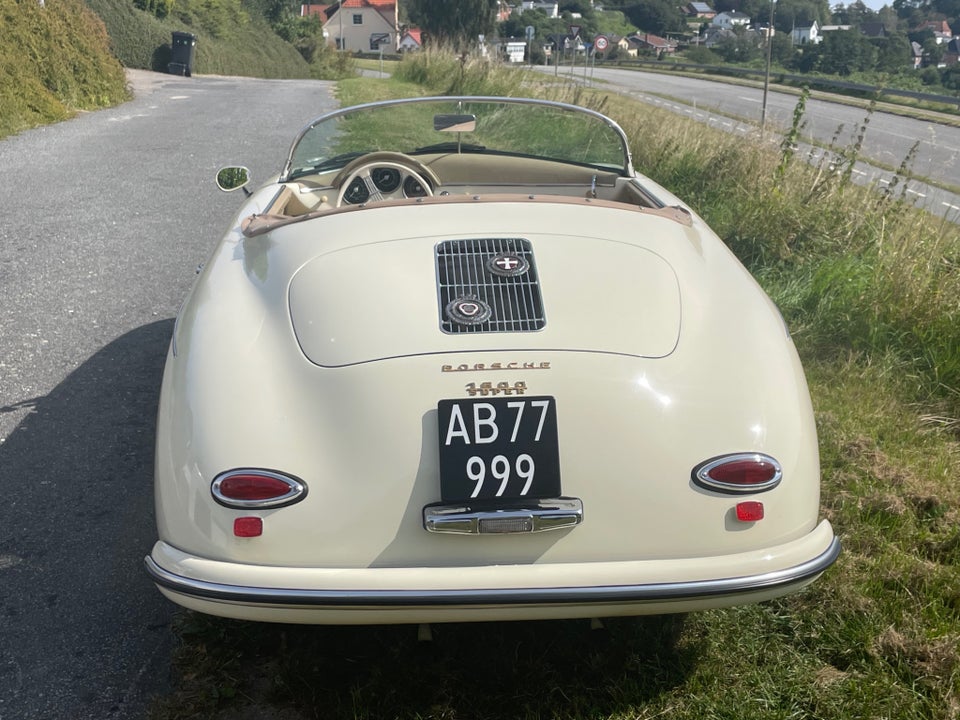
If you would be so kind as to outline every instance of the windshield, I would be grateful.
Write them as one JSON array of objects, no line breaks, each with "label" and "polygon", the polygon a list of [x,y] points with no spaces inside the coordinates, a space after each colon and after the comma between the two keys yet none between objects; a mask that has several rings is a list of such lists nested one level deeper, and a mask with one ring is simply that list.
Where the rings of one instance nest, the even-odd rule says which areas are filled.
[{"label": "windshield", "polygon": [[444,152],[499,154],[541,158],[617,172],[629,178],[633,173],[626,139],[618,124],[598,113],[574,106],[554,102],[505,98],[446,97],[442,98],[416,98],[363,105],[323,115],[302,130],[291,149],[281,180],[286,181],[310,174],[340,168],[358,156],[374,151],[393,151],[413,155]]}]

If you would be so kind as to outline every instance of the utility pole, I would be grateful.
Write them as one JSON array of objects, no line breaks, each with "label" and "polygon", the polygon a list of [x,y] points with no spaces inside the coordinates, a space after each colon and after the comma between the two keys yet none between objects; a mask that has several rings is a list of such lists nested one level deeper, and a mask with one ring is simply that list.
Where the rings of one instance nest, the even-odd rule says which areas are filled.
[{"label": "utility pole", "polygon": [[774,31],[774,12],[776,0],[771,0],[770,7],[770,18],[767,32],[766,65],[761,113],[760,134],[762,140],[765,129],[768,94],[771,67],[772,51],[772,39]]}]

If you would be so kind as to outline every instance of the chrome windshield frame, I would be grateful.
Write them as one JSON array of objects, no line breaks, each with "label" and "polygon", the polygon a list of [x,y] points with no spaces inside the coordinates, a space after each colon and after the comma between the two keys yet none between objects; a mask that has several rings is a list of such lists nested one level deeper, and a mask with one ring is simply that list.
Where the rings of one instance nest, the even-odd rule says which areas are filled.
[{"label": "chrome windshield frame", "polygon": [[542,99],[493,96],[426,96],[378,101],[351,106],[326,113],[314,119],[300,130],[290,147],[278,181],[282,183],[291,180],[295,153],[299,145],[307,134],[321,124],[349,115],[368,110],[423,103],[481,103],[537,106],[587,115],[603,123],[617,135],[620,142],[624,164],[622,168],[617,167],[617,172],[624,177],[633,178],[635,174],[627,136],[618,123],[599,112],[567,103]]}]

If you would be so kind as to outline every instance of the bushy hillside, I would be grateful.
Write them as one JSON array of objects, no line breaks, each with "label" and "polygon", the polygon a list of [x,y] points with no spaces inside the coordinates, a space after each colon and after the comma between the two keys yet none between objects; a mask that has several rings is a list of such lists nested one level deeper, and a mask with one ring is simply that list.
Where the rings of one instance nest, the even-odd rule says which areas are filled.
[{"label": "bushy hillside", "polygon": [[278,36],[257,9],[248,10],[240,0],[176,0],[162,19],[153,13],[138,9],[132,0],[87,0],[87,4],[103,19],[109,33],[112,50],[124,66],[165,72],[169,61],[172,31],[187,31],[198,36],[194,72],[205,74],[226,74],[262,77],[300,78],[315,75],[308,64],[292,45]]},{"label": "bushy hillside", "polygon": [[123,68],[109,50],[107,34],[103,24],[81,0],[46,0],[44,7],[36,0],[0,0],[0,26],[3,30],[3,39],[0,43],[0,137],[40,124],[67,118],[77,111],[109,106],[125,100],[127,93]]},{"label": "bushy hillside", "polygon": [[315,19],[297,19],[289,8],[264,0],[56,0],[11,0],[0,0],[0,28],[4,29],[0,50],[0,138],[29,127],[65,119],[79,111],[115,105],[128,97],[123,67],[166,71],[170,60],[172,31],[192,32],[198,37],[193,73],[282,78],[338,78],[352,73],[351,58],[327,48]]}]

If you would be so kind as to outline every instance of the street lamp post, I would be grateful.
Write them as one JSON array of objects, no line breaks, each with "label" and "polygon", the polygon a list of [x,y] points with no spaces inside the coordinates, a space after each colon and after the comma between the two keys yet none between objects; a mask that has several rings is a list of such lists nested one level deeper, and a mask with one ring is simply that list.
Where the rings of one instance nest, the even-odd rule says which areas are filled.
[{"label": "street lamp post", "polygon": [[765,129],[767,104],[772,54],[772,40],[774,29],[774,13],[776,0],[771,0],[770,7],[770,18],[767,33],[766,64],[763,95],[761,113],[760,134],[762,139]]}]

